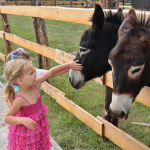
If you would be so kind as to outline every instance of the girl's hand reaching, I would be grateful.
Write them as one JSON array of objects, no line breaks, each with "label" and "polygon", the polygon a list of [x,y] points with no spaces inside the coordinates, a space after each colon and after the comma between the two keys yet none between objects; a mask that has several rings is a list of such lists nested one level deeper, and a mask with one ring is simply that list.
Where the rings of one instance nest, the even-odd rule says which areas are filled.
[{"label": "girl's hand reaching", "polygon": [[30,118],[22,118],[23,120],[22,119],[22,124],[31,130],[35,130],[36,128],[36,122]]},{"label": "girl's hand reaching", "polygon": [[77,61],[74,61],[70,63],[70,69],[77,71],[78,70],[82,70],[83,67],[82,64],[80,64],[76,63],[80,61],[79,60],[75,60]]}]

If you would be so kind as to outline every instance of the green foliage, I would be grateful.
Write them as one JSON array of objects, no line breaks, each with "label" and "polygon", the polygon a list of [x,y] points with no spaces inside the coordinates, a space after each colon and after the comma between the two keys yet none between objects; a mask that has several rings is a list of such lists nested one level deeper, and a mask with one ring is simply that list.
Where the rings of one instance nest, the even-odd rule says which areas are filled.
[{"label": "green foliage", "polygon": [[[119,150],[120,148],[110,141],[105,138],[101,137],[96,133],[58,104],[57,104],[55,100],[48,95],[42,91],[42,99],[44,104],[48,106],[49,110],[47,114],[49,121],[50,130],[50,134],[58,143],[64,150],[74,150],[72,149],[81,150]],[[51,84],[66,93],[66,97],[74,102],[81,107],[94,116],[102,116],[104,103],[105,91],[105,87],[93,81],[87,82],[85,86],[78,90],[73,89],[69,83],[68,74],[64,74],[64,75],[57,77],[51,79]],[[84,31],[91,26],[66,22],[49,20],[45,20],[46,24],[50,47],[60,49],[72,54],[76,55],[81,37]],[[150,140],[149,136],[150,132],[149,127],[138,125],[131,124],[131,122],[141,122],[150,123],[150,108],[147,107],[137,102],[134,102],[128,119],[126,121],[122,120],[120,121],[119,126],[121,129],[137,139],[147,145],[150,144]],[[11,29],[11,33],[23,38],[31,41],[36,42],[35,34],[33,26],[31,17],[26,17],[9,15],[9,20]],[[35,66],[38,67],[37,54],[29,50],[25,49],[31,56]],[[4,53],[5,49],[4,40],[0,38],[0,46],[1,44],[0,52]],[[0,77],[3,73],[3,64],[0,60]],[[57,63],[51,60],[51,67],[57,65]],[[13,50],[20,46],[13,44]],[[1,30],[3,25],[0,25]],[[0,79],[3,83],[2,77]]]}]

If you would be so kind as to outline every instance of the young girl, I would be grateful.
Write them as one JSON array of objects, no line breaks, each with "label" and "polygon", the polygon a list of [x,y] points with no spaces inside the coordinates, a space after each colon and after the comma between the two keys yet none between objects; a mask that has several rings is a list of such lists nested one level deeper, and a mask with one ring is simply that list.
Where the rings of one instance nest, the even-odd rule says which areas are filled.
[{"label": "young girl", "polygon": [[[20,48],[18,48],[12,52],[10,53],[6,56],[6,62],[10,61],[11,60],[18,59],[22,59],[31,61],[32,64],[31,58],[30,60],[30,55],[25,51],[23,50],[25,49],[18,47]],[[6,100],[8,107],[11,107],[12,104],[15,97],[16,96],[12,96],[14,95],[18,92],[19,88],[18,86],[14,86],[14,90],[12,88],[11,92],[12,91],[10,95],[11,99],[8,97],[10,99],[6,99]],[[47,70],[41,69],[36,69],[37,77],[42,75],[43,73],[47,72]],[[60,73],[55,76],[63,74],[69,71],[69,69],[65,69],[67,70],[64,70]],[[14,94],[13,90],[14,91],[16,92]]]},{"label": "young girl", "polygon": [[47,118],[46,113],[48,109],[44,104],[43,106],[41,99],[41,95],[39,91],[40,89],[41,83],[50,78],[55,76],[64,70],[69,69],[77,70],[81,70],[82,68],[81,64],[77,64],[78,61],[68,63],[54,67],[49,70],[45,73],[39,77],[36,77],[36,72],[34,66],[29,62],[31,61],[20,59],[15,59],[6,63],[5,66],[4,72],[4,76],[7,82],[6,84],[5,91],[5,95],[6,99],[11,96],[10,94],[13,89],[13,86],[17,85],[20,88],[13,102],[11,107],[7,113],[5,117],[5,123],[10,124],[9,128],[8,143],[8,150],[48,150],[50,149],[52,145],[51,145],[49,136],[48,132],[49,132],[48,122]]}]

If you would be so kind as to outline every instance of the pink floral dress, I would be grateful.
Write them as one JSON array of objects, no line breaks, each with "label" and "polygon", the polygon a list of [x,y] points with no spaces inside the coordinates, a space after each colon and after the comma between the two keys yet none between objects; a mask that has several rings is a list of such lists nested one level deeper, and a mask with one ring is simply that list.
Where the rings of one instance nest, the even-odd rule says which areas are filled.
[{"label": "pink floral dress", "polygon": [[[29,106],[23,107],[20,109],[16,115],[16,116],[21,117],[27,117],[32,119],[37,122],[36,127],[36,129],[35,130],[31,130],[25,126],[23,125],[10,125],[9,128],[8,143],[8,147],[7,145],[8,150],[51,150],[49,149],[53,146],[52,145],[50,142],[49,131],[48,120],[46,114],[48,110],[48,106],[47,108],[43,103],[42,105],[41,97],[41,93],[40,95],[40,97],[35,104],[31,104],[30,105],[29,101],[22,96],[20,95],[15,96],[17,97],[21,97],[26,101],[29,103]],[[34,87],[38,90],[36,86]],[[38,92],[40,93],[39,91]]]}]

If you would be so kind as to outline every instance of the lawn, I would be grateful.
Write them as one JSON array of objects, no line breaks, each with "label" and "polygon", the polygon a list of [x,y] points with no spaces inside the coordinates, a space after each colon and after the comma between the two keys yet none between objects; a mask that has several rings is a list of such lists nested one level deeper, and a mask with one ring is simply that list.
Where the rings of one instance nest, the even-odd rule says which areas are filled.
[{"label": "lawn", "polygon": [[[58,104],[57,104],[55,100],[48,95],[42,91],[43,98],[42,96],[43,103],[47,105],[49,109],[47,114],[49,120],[50,134],[64,150],[117,150],[121,149],[112,142],[100,136],[88,127],[74,116],[67,111]],[[87,82],[85,86],[78,90],[73,89],[70,84],[68,77],[68,73],[61,76],[50,79],[51,84],[66,93],[66,97],[68,98],[94,116],[98,115],[102,116],[104,103],[105,91],[105,87],[93,81]],[[76,55],[81,37],[84,31],[91,26],[59,21],[49,20],[45,20],[46,24],[50,47],[60,49],[65,51],[71,54]],[[147,107],[137,102],[132,103],[132,108],[128,118],[126,121],[120,119],[119,127],[121,129],[145,144],[150,146],[150,127],[146,126],[136,125],[130,123],[135,122],[150,123],[150,108]],[[9,20],[11,29],[11,33],[31,41],[36,42],[35,34],[31,17],[25,17],[19,16],[9,15]],[[29,50],[25,49],[31,56],[35,66],[38,66],[37,58],[37,54]],[[0,52],[4,53],[4,40],[0,38],[0,46],[1,44]],[[0,74],[2,77],[3,71],[3,63],[4,62],[0,61]],[[59,65],[50,59],[51,66]],[[13,50],[20,46],[13,44]],[[4,82],[3,78],[0,78],[1,81]],[[0,24],[0,28],[2,29],[2,24]]]}]

